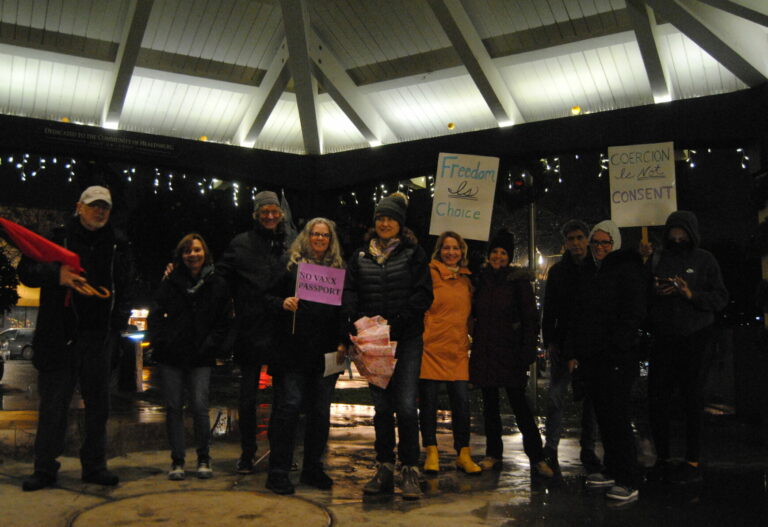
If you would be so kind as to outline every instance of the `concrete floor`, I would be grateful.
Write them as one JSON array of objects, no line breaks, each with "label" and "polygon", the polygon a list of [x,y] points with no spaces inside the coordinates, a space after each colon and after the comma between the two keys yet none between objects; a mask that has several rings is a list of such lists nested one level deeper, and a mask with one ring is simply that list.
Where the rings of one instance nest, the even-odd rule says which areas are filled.
[{"label": "concrete floor", "polygon": [[[370,406],[334,405],[327,468],[336,483],[330,492],[298,485],[295,497],[278,497],[264,488],[267,460],[261,461],[255,474],[243,476],[233,472],[239,449],[236,434],[236,413],[228,408],[212,408],[212,419],[219,418],[212,450],[214,479],[198,480],[191,473],[184,482],[170,482],[166,475],[170,459],[165,444],[162,409],[146,405],[118,405],[110,421],[110,467],[122,478],[119,487],[109,488],[81,483],[77,457],[79,412],[77,400],[73,405],[70,433],[57,487],[32,493],[21,492],[21,479],[31,472],[30,450],[37,413],[27,406],[35,404],[34,374],[23,361],[11,361],[11,372],[0,386],[3,404],[0,414],[0,527],[122,525],[272,525],[403,526],[612,525],[768,525],[768,450],[761,430],[724,415],[707,417],[704,459],[704,483],[696,486],[644,486],[639,501],[618,507],[604,499],[604,491],[587,490],[579,462],[575,412],[566,419],[566,432],[560,448],[561,480],[533,484],[513,417],[505,415],[505,452],[503,469],[469,477],[453,469],[452,441],[446,415],[440,429],[441,472],[436,476],[423,478],[424,499],[414,502],[403,501],[397,491],[393,496],[363,497],[361,487],[374,472],[373,430]],[[647,466],[654,462],[652,449],[639,419],[638,426],[640,461]],[[472,449],[477,459],[485,452],[480,417],[473,414]],[[360,387],[360,381],[344,381],[337,388]],[[258,437],[262,454],[267,450],[265,431]],[[269,407],[264,404],[262,416],[266,419]],[[194,461],[194,451],[189,451],[188,459]],[[291,476],[298,483],[298,472]],[[300,446],[295,457],[300,460]]]}]

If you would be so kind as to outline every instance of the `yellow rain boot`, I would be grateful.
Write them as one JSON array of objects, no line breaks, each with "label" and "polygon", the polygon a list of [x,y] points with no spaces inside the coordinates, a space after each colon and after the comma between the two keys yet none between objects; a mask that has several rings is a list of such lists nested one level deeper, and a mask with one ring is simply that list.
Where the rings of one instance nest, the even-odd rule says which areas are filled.
[{"label": "yellow rain boot", "polygon": [[463,470],[467,474],[472,475],[476,475],[482,473],[482,468],[472,460],[470,451],[470,447],[462,447],[456,462],[457,469]]},{"label": "yellow rain boot", "polygon": [[426,447],[426,457],[424,465],[424,472],[427,473],[435,474],[439,472],[439,464],[438,449],[436,445],[431,445]]}]

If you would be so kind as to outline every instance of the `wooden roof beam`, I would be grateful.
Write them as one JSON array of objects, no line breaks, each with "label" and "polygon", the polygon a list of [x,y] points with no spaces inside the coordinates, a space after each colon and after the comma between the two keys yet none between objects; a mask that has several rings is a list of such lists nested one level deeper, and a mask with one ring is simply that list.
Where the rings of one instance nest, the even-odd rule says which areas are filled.
[{"label": "wooden roof beam", "polygon": [[309,54],[310,30],[309,14],[305,0],[280,0],[289,56],[288,60],[289,68],[294,84],[297,103],[305,150],[309,154],[322,154],[322,135],[319,125],[317,96],[318,92],[317,83],[312,71],[312,61]]},{"label": "wooden roof beam", "polygon": [[484,99],[500,126],[523,123],[524,119],[505,82],[492,60],[476,29],[473,25],[460,0],[428,0],[429,5],[465,66]]},{"label": "wooden roof beam", "polygon": [[[646,0],[649,6],[658,14],[668,21],[743,82],[752,88],[768,81],[764,73],[753,65],[752,49],[744,43],[744,35],[739,35],[733,24],[724,20],[721,14],[712,12],[716,9],[688,0]],[[764,55],[765,35],[756,42]],[[740,27],[740,31],[748,28]],[[748,34],[754,35],[753,31]]]},{"label": "wooden roof beam", "polygon": [[116,129],[118,125],[141,45],[151,11],[155,0],[132,0],[129,6],[121,41],[119,45],[113,69],[111,94],[102,110],[101,123],[103,127]]},{"label": "wooden roof beam", "polygon": [[667,72],[659,55],[656,32],[657,25],[653,11],[641,0],[626,0],[628,11],[649,82],[654,100],[658,103],[671,101],[672,97]]}]

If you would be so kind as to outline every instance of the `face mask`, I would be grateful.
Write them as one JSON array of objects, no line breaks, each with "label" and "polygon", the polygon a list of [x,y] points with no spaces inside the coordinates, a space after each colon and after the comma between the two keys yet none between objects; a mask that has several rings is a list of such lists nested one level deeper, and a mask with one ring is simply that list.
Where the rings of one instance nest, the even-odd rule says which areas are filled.
[{"label": "face mask", "polygon": [[692,241],[688,240],[675,241],[673,240],[667,240],[665,246],[669,250],[682,252],[691,250],[693,247]]}]

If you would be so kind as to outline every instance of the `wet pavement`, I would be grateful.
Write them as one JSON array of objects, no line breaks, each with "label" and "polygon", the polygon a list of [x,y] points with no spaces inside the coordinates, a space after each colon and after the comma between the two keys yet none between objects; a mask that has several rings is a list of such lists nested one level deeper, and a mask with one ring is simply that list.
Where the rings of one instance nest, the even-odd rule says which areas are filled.
[{"label": "wet pavement", "polygon": [[[407,526],[616,525],[768,525],[768,455],[764,428],[741,422],[732,415],[707,415],[704,443],[704,482],[696,486],[645,485],[637,502],[616,506],[604,500],[604,490],[587,490],[578,457],[578,417],[572,406],[567,416],[559,454],[563,477],[553,481],[532,481],[519,434],[510,415],[505,415],[504,462],[501,470],[470,476],[455,471],[448,412],[442,412],[438,439],[441,455],[440,474],[423,478],[424,499],[413,502],[401,500],[398,491],[388,496],[363,497],[361,488],[374,472],[372,407],[359,404],[333,404],[327,468],[336,485],[328,492],[298,484],[298,472],[291,475],[298,488],[294,497],[276,496],[264,488],[267,459],[261,460],[254,475],[238,475],[233,471],[239,452],[236,410],[223,406],[211,407],[211,421],[216,424],[212,449],[214,479],[198,480],[191,471],[184,482],[170,482],[166,474],[170,461],[165,441],[164,413],[160,405],[116,393],[109,433],[110,468],[122,478],[116,489],[81,483],[77,453],[81,413],[79,400],[73,401],[69,434],[57,488],[30,493],[21,492],[21,479],[31,472],[31,449],[36,425],[36,376],[30,362],[9,360],[0,389],[0,526],[185,525],[270,525]],[[654,459],[639,399],[636,423],[641,464],[649,467]],[[485,452],[479,407],[473,415],[472,451],[477,459]],[[266,426],[269,408],[265,403],[261,408],[260,454],[267,453]],[[365,382],[343,378],[336,389],[363,388]],[[541,408],[547,382],[543,379],[536,394]],[[300,461],[300,445],[295,458]],[[194,461],[194,450],[187,457]]]}]

